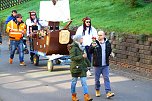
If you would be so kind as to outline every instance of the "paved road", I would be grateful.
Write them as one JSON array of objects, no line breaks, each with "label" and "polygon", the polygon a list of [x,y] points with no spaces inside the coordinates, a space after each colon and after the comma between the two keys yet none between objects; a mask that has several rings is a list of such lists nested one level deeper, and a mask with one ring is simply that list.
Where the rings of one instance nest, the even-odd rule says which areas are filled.
[{"label": "paved road", "polygon": [[[26,67],[21,67],[19,66],[18,55],[15,55],[15,58],[13,63],[11,66],[8,62],[9,56],[8,46],[5,41],[4,44],[0,46],[1,51],[0,58],[1,59],[0,64],[0,101],[71,101],[70,85],[71,75],[70,77],[69,67],[68,65],[64,65],[56,66],[55,67],[53,72],[48,72],[46,68],[46,61],[42,61],[40,62],[40,66],[34,66],[30,63],[29,59],[29,55],[25,55],[25,61],[27,65]],[[88,84],[90,95],[93,97],[94,101],[147,101],[152,101],[152,82],[151,80],[136,78],[133,80],[124,76],[121,76],[118,71],[113,71],[112,69],[110,75],[111,83],[111,87],[114,92],[115,92],[115,96],[111,99],[106,99],[102,80],[101,78],[102,86],[102,96],[100,97],[95,97],[94,84],[94,76],[88,77]],[[77,89],[78,96],[80,100],[81,101],[83,101],[83,95],[81,86],[80,82],[78,82]]]}]

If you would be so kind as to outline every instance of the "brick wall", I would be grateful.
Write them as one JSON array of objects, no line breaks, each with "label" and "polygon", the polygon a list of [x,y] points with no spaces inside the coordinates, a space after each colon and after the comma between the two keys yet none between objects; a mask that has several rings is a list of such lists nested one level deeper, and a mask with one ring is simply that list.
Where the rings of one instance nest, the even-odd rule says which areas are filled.
[{"label": "brick wall", "polygon": [[121,37],[117,37],[113,38],[112,43],[113,52],[115,53],[115,57],[110,59],[111,61],[111,63],[113,63],[118,66],[122,68],[126,68],[132,70],[141,74],[142,75],[152,78],[152,36],[142,35],[125,35]]}]

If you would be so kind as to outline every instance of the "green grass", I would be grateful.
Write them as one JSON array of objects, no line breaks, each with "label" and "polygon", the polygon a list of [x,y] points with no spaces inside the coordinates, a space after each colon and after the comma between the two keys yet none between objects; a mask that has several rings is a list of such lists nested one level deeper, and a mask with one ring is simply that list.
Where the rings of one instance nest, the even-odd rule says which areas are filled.
[{"label": "green grass", "polygon": [[[70,5],[71,19],[73,19],[73,23],[70,25],[74,26],[78,26],[82,24],[82,18],[86,16],[88,16],[92,18],[92,24],[95,28],[104,30],[110,32],[110,31],[114,31],[120,33],[140,34],[152,34],[152,3],[146,3],[140,2],[138,6],[133,8],[134,7],[131,7],[127,4],[124,3],[125,0],[70,0]],[[10,13],[12,9],[16,9],[20,13],[23,15],[23,20],[27,19],[29,15],[28,13],[30,10],[34,10],[38,12],[39,12],[39,1],[42,1],[40,0],[31,0],[31,1],[11,8],[5,9],[7,10],[0,11],[0,18],[5,19]],[[63,25],[65,24],[60,24]]]}]

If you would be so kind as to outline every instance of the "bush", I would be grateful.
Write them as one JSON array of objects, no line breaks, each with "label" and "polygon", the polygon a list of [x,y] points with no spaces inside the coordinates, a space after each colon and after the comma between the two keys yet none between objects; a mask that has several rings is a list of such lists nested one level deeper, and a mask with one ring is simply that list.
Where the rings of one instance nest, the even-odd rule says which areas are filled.
[{"label": "bush", "polygon": [[5,21],[2,17],[2,20],[0,20],[0,31],[3,35],[7,34],[5,32],[5,26],[6,28],[5,23]]},{"label": "bush", "polygon": [[129,5],[131,7],[138,7],[142,6],[143,0],[125,0],[125,3]]}]

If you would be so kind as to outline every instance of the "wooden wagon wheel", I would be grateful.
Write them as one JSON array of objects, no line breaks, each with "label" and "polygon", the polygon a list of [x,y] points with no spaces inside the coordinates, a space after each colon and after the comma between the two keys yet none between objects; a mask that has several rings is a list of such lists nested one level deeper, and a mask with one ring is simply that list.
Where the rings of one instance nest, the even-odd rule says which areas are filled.
[{"label": "wooden wagon wheel", "polygon": [[53,71],[53,61],[52,60],[48,60],[47,65],[48,71],[51,71],[49,72]]}]

